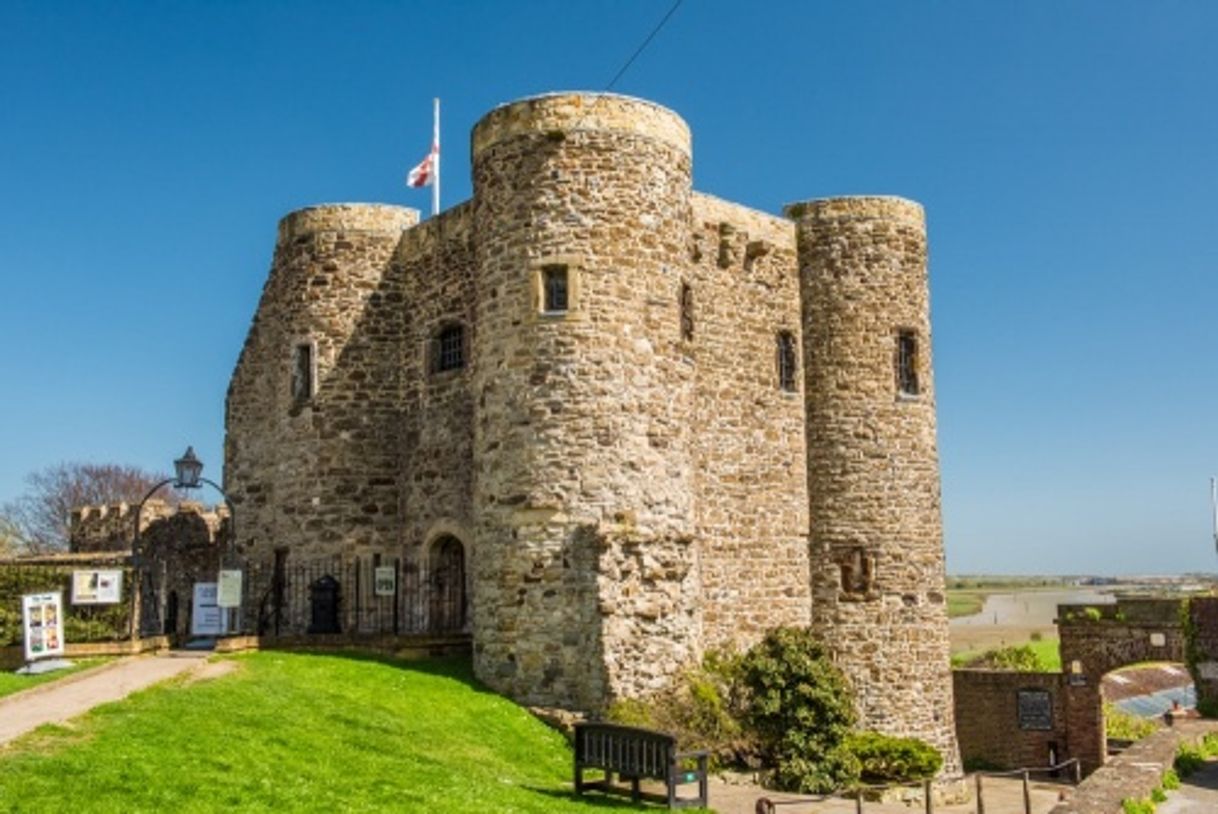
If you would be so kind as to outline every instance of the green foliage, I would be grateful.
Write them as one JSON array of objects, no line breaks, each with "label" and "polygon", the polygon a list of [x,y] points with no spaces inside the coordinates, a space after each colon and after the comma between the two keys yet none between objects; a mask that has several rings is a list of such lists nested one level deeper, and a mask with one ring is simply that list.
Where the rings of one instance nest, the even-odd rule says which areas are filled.
[{"label": "green foliage", "polygon": [[773,781],[780,789],[803,792],[825,792],[842,786],[858,777],[858,761],[846,747],[845,742],[855,718],[851,692],[844,677],[831,662],[809,631],[795,628],[779,628],[769,632],[766,637],[746,654],[740,665],[740,675],[746,694],[746,722],[756,736],[766,762],[774,768]]},{"label": "green foliage", "polygon": [[1041,642],[1043,639],[1043,633],[1040,631],[1034,631],[1030,634],[1030,638],[1032,642]]},{"label": "green foliage", "polygon": [[905,783],[932,778],[942,766],[943,758],[936,749],[919,739],[895,737],[875,732],[859,732],[849,736],[846,743],[847,748],[859,763],[861,780],[868,784]]},{"label": "green foliage", "polygon": [[1206,761],[1206,757],[1201,748],[1186,744],[1179,747],[1173,763],[1173,767],[1178,776],[1182,778],[1190,776],[1202,767]]},{"label": "green foliage", "polygon": [[1155,808],[1155,804],[1151,800],[1143,798],[1139,799],[1131,798],[1122,799],[1122,808],[1123,814],[1154,814]]},{"label": "green foliage", "polygon": [[1046,672],[1048,669],[1037,650],[1029,645],[1020,645],[989,650],[978,656],[966,662],[965,666],[972,668],[1002,670],[1010,670],[1026,672]]},{"label": "green foliage", "polygon": [[736,687],[740,656],[728,652],[711,651],[707,654],[701,667],[687,671],[673,687],[646,700],[626,699],[615,701],[606,712],[607,719],[618,723],[669,732],[675,736],[682,749],[704,749],[710,752],[712,768],[756,762],[757,749],[741,722],[743,716]]},{"label": "green foliage", "polygon": [[1085,607],[1082,612],[1082,617],[1089,621],[1096,622],[1102,620],[1102,614],[1101,610],[1095,607]]},{"label": "green foliage", "polygon": [[1174,790],[1180,788],[1181,784],[1179,776],[1175,770],[1169,768],[1165,773],[1162,779],[1162,788],[1169,790]]},{"label": "green foliage", "polygon": [[1105,731],[1108,738],[1133,741],[1139,740],[1153,733],[1158,728],[1153,721],[1128,713],[1110,702],[1105,702],[1103,706],[1105,721]]},{"label": "green foliage", "polygon": [[61,591],[64,598],[64,629],[66,641],[70,643],[108,641],[124,637],[129,629],[132,571],[124,569],[122,602],[110,605],[75,606],[70,603],[72,571],[87,566],[73,565],[10,565],[0,565],[0,647],[22,643],[22,596],[26,594]]},{"label": "green foliage", "polygon": [[1157,787],[1151,790],[1151,801],[1157,804],[1167,801],[1167,795],[1162,787]]}]

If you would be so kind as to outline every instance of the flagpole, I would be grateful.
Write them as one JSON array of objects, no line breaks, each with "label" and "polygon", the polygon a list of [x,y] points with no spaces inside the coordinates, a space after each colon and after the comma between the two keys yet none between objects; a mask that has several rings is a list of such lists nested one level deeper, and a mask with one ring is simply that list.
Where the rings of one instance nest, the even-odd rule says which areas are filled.
[{"label": "flagpole", "polygon": [[432,203],[432,215],[437,216],[440,211],[440,101],[438,97],[434,99],[434,127],[433,140],[434,164],[433,168],[434,172]]}]

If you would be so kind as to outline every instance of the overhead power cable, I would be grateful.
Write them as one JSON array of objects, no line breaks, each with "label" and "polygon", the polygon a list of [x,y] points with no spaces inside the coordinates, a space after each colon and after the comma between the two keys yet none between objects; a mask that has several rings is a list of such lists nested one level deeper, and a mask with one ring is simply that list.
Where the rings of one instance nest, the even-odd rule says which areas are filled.
[{"label": "overhead power cable", "polygon": [[665,15],[619,70],[605,88],[606,92],[612,90],[615,85],[647,47],[682,4],[684,0],[677,0]]}]

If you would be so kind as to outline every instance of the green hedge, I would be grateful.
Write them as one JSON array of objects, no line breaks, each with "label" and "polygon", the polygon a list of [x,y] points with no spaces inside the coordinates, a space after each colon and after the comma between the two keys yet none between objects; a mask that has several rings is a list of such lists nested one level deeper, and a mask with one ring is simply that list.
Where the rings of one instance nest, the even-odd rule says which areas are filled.
[{"label": "green hedge", "polygon": [[87,570],[96,566],[72,564],[55,565],[0,564],[0,647],[22,644],[23,638],[22,598],[26,594],[59,591],[63,593],[65,639],[69,643],[110,641],[125,638],[130,631],[130,610],[133,572],[125,567],[106,570],[123,570],[123,595],[121,603],[110,605],[84,605],[76,606],[71,604],[71,587],[72,571]]}]

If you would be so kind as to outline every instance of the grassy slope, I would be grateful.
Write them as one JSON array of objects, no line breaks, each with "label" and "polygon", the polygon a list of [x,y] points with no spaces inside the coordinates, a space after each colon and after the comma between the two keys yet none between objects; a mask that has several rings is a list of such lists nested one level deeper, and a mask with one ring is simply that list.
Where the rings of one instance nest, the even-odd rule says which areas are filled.
[{"label": "grassy slope", "polygon": [[562,737],[536,721],[524,710],[474,684],[465,665],[441,662],[405,664],[350,656],[261,653],[238,657],[239,671],[226,677],[185,686],[166,684],[94,710],[73,729],[45,726],[0,754],[0,799],[14,811],[324,811],[567,812],[617,808],[618,801],[577,802],[569,796],[570,754]]},{"label": "grassy slope", "polygon": [[34,675],[21,675],[11,672],[0,672],[0,698],[9,695],[43,684],[61,679],[78,672],[98,665],[109,659],[83,659],[75,661],[71,667],[49,673]]}]

